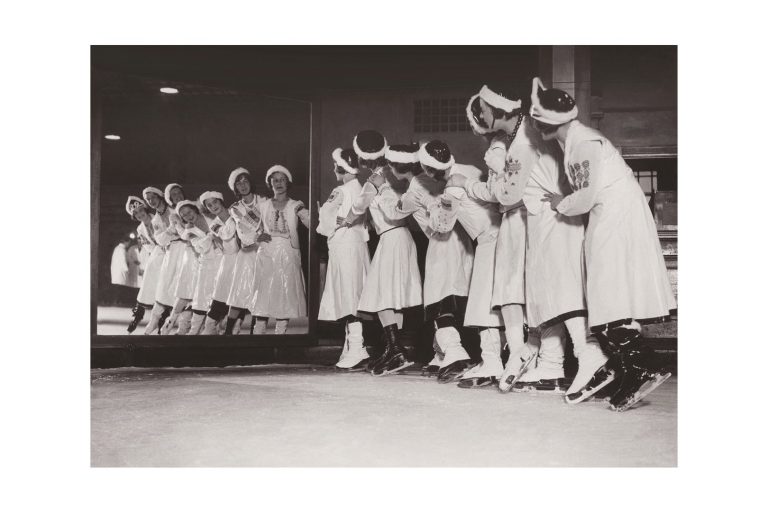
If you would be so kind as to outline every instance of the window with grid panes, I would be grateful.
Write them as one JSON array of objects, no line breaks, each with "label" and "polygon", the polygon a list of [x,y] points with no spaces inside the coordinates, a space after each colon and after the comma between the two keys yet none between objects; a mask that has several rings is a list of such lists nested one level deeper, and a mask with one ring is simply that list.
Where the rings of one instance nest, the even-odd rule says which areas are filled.
[{"label": "window with grid panes", "polygon": [[441,98],[439,99],[420,99],[414,101],[414,126],[415,132],[455,132],[472,131],[466,117],[466,98]]}]

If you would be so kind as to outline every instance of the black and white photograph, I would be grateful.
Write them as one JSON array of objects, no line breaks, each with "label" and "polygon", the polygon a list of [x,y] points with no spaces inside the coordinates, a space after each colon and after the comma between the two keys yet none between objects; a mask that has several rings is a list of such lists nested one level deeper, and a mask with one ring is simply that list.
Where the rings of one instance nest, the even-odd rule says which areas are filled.
[{"label": "black and white photograph", "polygon": [[91,467],[677,467],[678,48],[674,45],[406,46],[93,46],[91,53]]}]

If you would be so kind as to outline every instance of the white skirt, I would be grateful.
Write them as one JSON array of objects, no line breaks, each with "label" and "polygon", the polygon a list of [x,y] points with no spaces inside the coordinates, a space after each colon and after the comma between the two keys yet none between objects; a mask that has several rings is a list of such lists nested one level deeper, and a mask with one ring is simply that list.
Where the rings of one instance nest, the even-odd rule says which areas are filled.
[{"label": "white skirt", "polygon": [[585,251],[587,274],[587,302],[590,327],[630,318],[637,320],[655,319],[669,315],[676,305],[662,254],[656,226],[643,191],[632,175],[601,192],[599,204],[591,210],[585,240]]},{"label": "white skirt", "polygon": [[328,243],[329,257],[327,267],[325,284],[318,314],[318,320],[329,321],[335,321],[350,315],[357,315],[358,307],[362,290],[365,284],[370,262],[370,256],[366,242],[353,242],[351,243]]},{"label": "white skirt", "polygon": [[198,260],[198,256],[190,244],[185,244],[186,246],[182,260],[181,268],[174,297],[187,300],[192,300],[194,294],[199,265]]},{"label": "white skirt", "polygon": [[388,309],[400,310],[422,304],[422,292],[421,279],[418,265],[416,247],[411,234],[407,227],[399,227],[388,230],[381,235],[363,288],[358,307],[358,311],[373,313]]},{"label": "white skirt", "polygon": [[145,268],[141,287],[137,296],[137,302],[143,304],[150,305],[154,304],[156,291],[160,275],[165,251],[159,246],[155,245],[152,250],[145,264]]},{"label": "white skirt", "polygon": [[425,263],[424,300],[425,307],[435,303],[451,295],[468,297],[473,263],[473,250],[471,241],[467,234],[459,226],[448,233],[432,235],[429,240]]},{"label": "white skirt", "polygon": [[215,280],[222,257],[221,253],[207,258],[201,258],[199,262],[195,287],[191,306],[193,310],[207,312],[211,304]]},{"label": "white skirt", "polygon": [[175,294],[181,269],[183,255],[187,246],[185,242],[180,240],[171,242],[165,252],[156,290],[155,301],[166,306],[173,306],[176,298]]},{"label": "white skirt", "polygon": [[246,250],[242,249],[237,253],[231,287],[227,299],[226,304],[230,306],[242,309],[246,309],[250,306],[255,294],[255,287],[257,280],[258,269],[257,264],[257,248],[255,247]]},{"label": "white skirt", "polygon": [[492,302],[494,286],[494,272],[488,270],[495,268],[494,262],[496,258],[496,239],[494,234],[490,235],[478,237],[478,244],[475,250],[473,267],[465,316],[464,325],[474,327],[499,327],[504,324],[499,310],[493,308]]},{"label": "white skirt", "polygon": [[584,295],[584,272],[582,251],[584,238],[583,216],[568,217],[558,214],[546,204],[537,214],[529,212],[527,218],[527,233],[528,247],[526,257],[526,310],[528,325],[533,328],[575,316],[586,316],[586,303]]},{"label": "white skirt", "polygon": [[509,304],[522,304],[526,303],[525,290],[526,227],[527,210],[521,207],[503,214],[498,237],[494,270],[493,293],[492,303],[495,308]]},{"label": "white skirt", "polygon": [[234,276],[234,272],[238,251],[230,254],[224,254],[221,259],[215,278],[212,299],[226,304],[228,299]]},{"label": "white skirt", "polygon": [[289,239],[278,237],[273,237],[270,242],[261,243],[257,253],[257,265],[260,270],[255,292],[254,300],[249,308],[253,315],[281,319],[305,317],[307,314],[305,285],[301,265],[301,257],[299,249],[292,247]]}]

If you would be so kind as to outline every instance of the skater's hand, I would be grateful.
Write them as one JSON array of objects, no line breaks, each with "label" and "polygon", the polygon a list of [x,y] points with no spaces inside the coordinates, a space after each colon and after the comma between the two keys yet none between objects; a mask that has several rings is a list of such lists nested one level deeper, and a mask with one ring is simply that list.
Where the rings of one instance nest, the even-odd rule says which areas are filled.
[{"label": "skater's hand", "polygon": [[346,227],[350,226],[349,225],[346,221],[346,217],[337,216],[336,218],[336,222],[337,228]]},{"label": "skater's hand", "polygon": [[460,174],[456,174],[450,176],[446,184],[446,188],[449,187],[458,187],[463,188],[467,180],[466,176]]},{"label": "skater's hand", "polygon": [[368,182],[369,182],[374,185],[377,189],[384,183],[385,179],[383,175],[379,173],[374,173],[368,178]]},{"label": "skater's hand", "polygon": [[256,241],[259,242],[270,242],[272,238],[268,233],[262,233],[257,237]]},{"label": "skater's hand", "polygon": [[550,202],[551,209],[557,211],[557,207],[562,200],[564,196],[556,194],[549,193],[545,193],[541,201],[544,202]]}]

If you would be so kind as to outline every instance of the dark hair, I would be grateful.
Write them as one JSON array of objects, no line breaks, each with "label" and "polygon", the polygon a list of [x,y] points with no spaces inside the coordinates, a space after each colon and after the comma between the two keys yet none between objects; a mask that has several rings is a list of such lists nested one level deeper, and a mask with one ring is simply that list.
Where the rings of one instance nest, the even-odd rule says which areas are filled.
[{"label": "dark hair", "polygon": [[245,173],[240,173],[235,180],[233,190],[236,200],[237,201],[241,200],[244,196],[242,196],[238,193],[236,184],[240,179],[241,176],[247,180],[249,184],[249,194],[255,194],[253,182],[249,174]]},{"label": "dark hair", "polygon": [[[511,85],[504,84],[495,87],[491,85],[488,86],[492,91],[504,97],[513,101],[521,101],[521,107],[510,112],[506,111],[488,104],[494,119],[503,119],[507,120],[519,115],[523,115],[529,111],[530,107],[530,98],[528,90],[523,90],[522,86]],[[525,83],[530,84],[530,79]],[[474,114],[474,105],[473,112]]]},{"label": "dark hair", "polygon": [[539,89],[537,93],[539,98],[539,102],[544,109],[562,113],[571,111],[576,104],[575,100],[565,91],[558,89],[551,89],[543,90]]},{"label": "dark hair", "polygon": [[[450,149],[446,143],[440,140],[433,140],[426,144],[425,149],[429,154],[441,163],[448,163],[451,159],[451,153]],[[445,177],[446,171],[435,168],[422,163],[422,167],[428,169],[430,173],[434,175],[434,178],[440,180]]]},{"label": "dark hair", "polygon": [[[415,176],[422,173],[423,171],[418,161],[410,163],[403,163],[393,162],[385,159],[386,162],[400,174],[411,173]],[[417,153],[419,148],[418,144],[413,143],[411,144],[404,144],[390,145],[390,150],[400,152]]]},{"label": "dark hair", "polygon": [[279,173],[283,174],[286,178],[287,183],[286,184],[286,193],[290,190],[292,186],[292,182],[284,172],[277,170],[279,171],[276,171],[271,175],[267,181],[267,187],[272,193],[274,197],[274,190],[271,183],[271,180],[275,173],[279,172]]},{"label": "dark hair", "polygon": [[[355,169],[359,169],[359,160],[357,155],[353,148],[342,149],[340,153],[341,159],[345,162],[351,167]],[[337,165],[334,158],[334,164],[338,167],[338,171],[343,174],[348,173],[345,169]]]},{"label": "dark hair", "polygon": [[[200,208],[197,204],[186,204],[182,206],[185,207],[189,207],[194,209],[198,215],[201,215],[203,213]],[[180,210],[178,213],[180,217]]]}]

